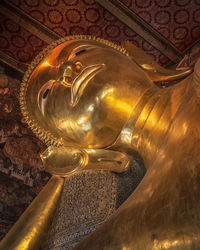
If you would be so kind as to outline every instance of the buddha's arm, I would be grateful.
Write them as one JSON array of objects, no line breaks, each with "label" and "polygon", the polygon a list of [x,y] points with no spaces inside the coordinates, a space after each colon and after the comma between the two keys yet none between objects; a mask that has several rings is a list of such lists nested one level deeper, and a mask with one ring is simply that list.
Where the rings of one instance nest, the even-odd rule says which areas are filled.
[{"label": "buddha's arm", "polygon": [[[44,188],[27,209],[3,240],[0,245],[0,249],[4,249],[13,250],[13,249],[20,250],[40,249],[41,244],[44,240],[57,206],[62,189],[63,182],[64,178],[57,176],[53,176]],[[66,176],[75,171],[78,171],[90,169],[103,169],[118,172],[124,172],[129,166],[129,160],[126,154],[115,151],[98,149],[97,150],[89,149],[82,150],[77,148],[65,147],[56,148],[51,146],[42,156],[42,158],[49,172],[62,176]]]},{"label": "buddha's arm", "polygon": [[[198,249],[200,242],[200,230],[199,223],[200,213],[199,208],[200,204],[199,197],[199,192],[200,188],[199,179],[200,170],[196,166],[192,164],[192,159],[188,162],[180,159],[180,162],[173,162],[166,154],[167,161],[160,160],[154,167],[148,170],[146,175],[135,191],[129,198],[113,216],[78,246],[76,250],[126,249],[144,250],[145,249],[183,249],[187,250],[192,249]],[[190,167],[184,170],[185,165],[190,165]]]},{"label": "buddha's arm", "polygon": [[32,250],[40,249],[41,245],[44,241],[56,209],[62,189],[63,183],[63,178],[57,176],[53,176],[49,181],[44,188],[40,193],[33,201],[20,218],[1,242],[0,245],[0,249],[15,250],[29,250],[34,249]]},{"label": "buddha's arm", "polygon": [[116,151],[104,149],[84,149],[72,147],[56,147],[50,146],[42,155],[41,153],[41,158],[43,162],[46,167],[46,170],[53,174],[59,175],[65,177],[72,173],[77,171],[81,171],[91,169],[96,170],[100,169],[107,170],[115,172],[122,172],[126,170],[129,166],[130,161],[127,155],[124,153]]},{"label": "buddha's arm", "polygon": [[195,94],[193,89],[188,95],[176,116],[176,120],[173,123],[169,131],[168,136],[166,136],[162,146],[157,153],[157,157],[154,162],[149,168],[145,176],[135,191],[114,215],[95,232],[79,245],[75,250],[106,249],[135,249],[139,250],[150,249],[183,249],[187,250],[192,249],[198,249],[200,245],[200,227],[199,223],[200,217],[200,201],[199,197],[200,189],[200,131],[199,127],[200,121],[200,101]]},{"label": "buddha's arm", "polygon": [[123,45],[128,52],[131,59],[137,63],[145,72],[150,78],[153,82],[161,82],[166,81],[168,82],[184,78],[186,77],[193,72],[193,68],[189,68],[183,71],[177,70],[172,70],[166,69],[155,62],[151,56],[147,55],[144,51],[137,47],[129,41],[124,41]]}]

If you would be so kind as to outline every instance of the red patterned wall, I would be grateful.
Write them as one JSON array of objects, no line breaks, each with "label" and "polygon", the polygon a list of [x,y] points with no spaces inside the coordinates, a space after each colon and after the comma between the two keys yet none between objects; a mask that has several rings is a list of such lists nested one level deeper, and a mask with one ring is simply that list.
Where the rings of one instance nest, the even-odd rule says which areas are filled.
[{"label": "red patterned wall", "polygon": [[40,39],[23,28],[16,23],[6,17],[7,16],[0,15],[0,50],[5,53],[9,55],[11,57],[21,62],[26,63],[30,63],[33,59],[47,44]]},{"label": "red patterned wall", "polygon": [[163,36],[178,49],[183,52],[189,48],[198,40],[200,39],[200,0],[120,0],[121,4],[122,3],[141,18],[150,25]]},{"label": "red patterned wall", "polygon": [[46,147],[33,135],[32,131],[28,128],[21,114],[18,99],[19,97],[20,81],[10,77],[4,72],[4,68],[0,66],[0,240],[4,236],[30,203],[32,200],[39,192],[49,179],[50,175],[44,171],[44,167],[39,156],[39,152],[43,152]]},{"label": "red patterned wall", "polygon": [[[141,48],[151,55],[159,64],[164,65],[168,64],[170,60],[141,37],[131,30],[99,5],[92,0],[73,0],[71,1],[65,0],[11,0],[11,2],[38,21],[61,36],[64,36],[78,34],[83,34],[92,35],[113,41],[119,44],[123,41],[128,40],[132,41],[137,46]],[[38,52],[45,46],[38,40],[39,47],[34,46],[34,50]],[[27,39],[27,48],[25,44],[24,49],[25,54],[31,53],[29,43]],[[13,53],[13,49],[6,49],[6,53]],[[9,39],[9,35],[5,34],[6,38]],[[24,36],[27,37],[28,33]],[[3,28],[6,29],[5,25]]]}]

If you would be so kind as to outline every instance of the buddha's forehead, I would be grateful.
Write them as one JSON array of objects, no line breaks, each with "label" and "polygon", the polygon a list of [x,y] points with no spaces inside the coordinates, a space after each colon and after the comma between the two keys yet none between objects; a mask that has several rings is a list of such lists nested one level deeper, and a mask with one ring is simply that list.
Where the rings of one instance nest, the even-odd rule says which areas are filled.
[{"label": "buddha's forehead", "polygon": [[60,46],[64,45],[63,46],[63,47],[68,49],[69,51],[69,53],[73,50],[77,48],[78,47],[88,47],[86,46],[91,47],[91,46],[102,48],[108,48],[108,46],[96,40],[79,39],[77,40],[73,40],[67,41]]},{"label": "buddha's forehead", "polygon": [[67,41],[63,43],[56,47],[52,50],[50,52],[46,57],[45,59],[49,59],[54,58],[58,62],[65,60],[70,60],[73,54],[74,54],[83,49],[96,48],[105,48],[113,50],[112,48],[98,41],[94,40],[78,39],[80,40],[73,40]]}]

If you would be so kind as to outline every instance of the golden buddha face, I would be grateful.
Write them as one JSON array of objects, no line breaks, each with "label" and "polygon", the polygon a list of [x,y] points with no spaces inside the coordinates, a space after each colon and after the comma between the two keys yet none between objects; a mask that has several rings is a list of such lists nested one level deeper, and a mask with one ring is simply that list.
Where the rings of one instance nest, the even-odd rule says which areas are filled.
[{"label": "golden buddha face", "polygon": [[137,100],[143,90],[151,85],[151,83],[142,70],[126,55],[116,49],[94,40],[86,40],[82,39],[66,41],[53,49],[42,59],[29,78],[29,84],[26,95],[27,109],[33,118],[44,128],[58,138],[64,145],[71,146],[78,146],[88,148],[104,148],[113,144],[130,115]]}]

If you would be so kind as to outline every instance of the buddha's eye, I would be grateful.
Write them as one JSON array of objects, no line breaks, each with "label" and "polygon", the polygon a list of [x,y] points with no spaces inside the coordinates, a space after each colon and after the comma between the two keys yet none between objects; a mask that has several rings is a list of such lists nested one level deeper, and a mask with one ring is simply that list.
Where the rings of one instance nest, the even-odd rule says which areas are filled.
[{"label": "buddha's eye", "polygon": [[85,45],[85,47],[81,49],[82,48],[76,48],[76,50],[71,52],[71,55],[69,55],[68,60],[69,61],[77,56],[78,56],[87,52],[94,48],[95,47],[89,46],[86,47]]},{"label": "buddha's eye", "polygon": [[75,56],[77,56],[87,51],[85,50],[87,49],[83,49],[75,53]]},{"label": "buddha's eye", "polygon": [[44,93],[43,95],[43,99],[45,99],[47,96],[50,90],[51,89],[47,89]]},{"label": "buddha's eye", "polygon": [[43,115],[44,115],[44,111],[47,100],[47,98],[51,89],[56,81],[55,80],[51,80],[47,82],[42,86],[42,87],[39,92],[38,97],[38,105]]},{"label": "buddha's eye", "polygon": [[44,99],[46,99],[49,93],[49,92],[53,85],[53,84],[54,83],[50,84],[43,94],[42,97]]}]

